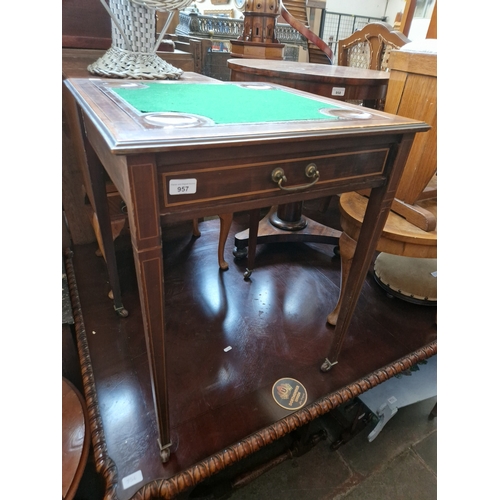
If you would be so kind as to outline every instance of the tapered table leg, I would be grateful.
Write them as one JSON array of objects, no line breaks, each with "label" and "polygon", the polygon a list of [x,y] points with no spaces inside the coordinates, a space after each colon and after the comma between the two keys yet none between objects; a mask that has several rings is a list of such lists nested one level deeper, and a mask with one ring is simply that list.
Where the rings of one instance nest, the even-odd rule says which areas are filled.
[{"label": "tapered table leg", "polygon": [[321,366],[321,370],[325,372],[330,370],[338,362],[338,358],[365,279],[379,240],[388,217],[398,184],[404,169],[413,141],[412,135],[405,137],[398,146],[394,147],[390,154],[395,156],[392,165],[393,174],[388,177],[390,181],[382,186],[372,189],[356,246],[348,278],[342,288],[342,299],[338,309],[338,315],[330,349],[328,356]]},{"label": "tapered table leg", "polygon": [[127,161],[130,191],[129,195],[134,202],[129,210],[129,218],[132,244],[142,312],[143,322],[159,436],[158,442],[162,461],[165,462],[169,460],[171,444],[168,393],[167,347],[165,325],[164,281],[163,258],[156,165],[154,155],[138,155]]},{"label": "tapered table leg", "polygon": [[106,262],[114,306],[115,311],[122,317],[128,316],[128,312],[123,306],[118,274],[112,230],[105,184],[104,169],[98,157],[85,136],[83,135],[90,182],[91,182],[94,201],[94,208],[97,221],[96,230],[98,231],[104,258]]}]

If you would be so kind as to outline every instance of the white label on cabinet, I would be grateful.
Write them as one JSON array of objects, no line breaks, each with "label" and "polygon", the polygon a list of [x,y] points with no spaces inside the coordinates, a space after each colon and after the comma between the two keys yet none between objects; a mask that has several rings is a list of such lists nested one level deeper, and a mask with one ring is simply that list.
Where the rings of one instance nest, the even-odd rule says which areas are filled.
[{"label": "white label on cabinet", "polygon": [[143,476],[141,470],[139,470],[123,478],[122,481],[123,489],[126,489],[139,483],[143,480]]},{"label": "white label on cabinet", "polygon": [[344,96],[345,94],[345,88],[341,87],[334,87],[333,86],[331,95],[334,96]]},{"label": "white label on cabinet", "polygon": [[196,193],[197,187],[197,179],[171,179],[169,182],[169,194],[172,195],[192,194]]}]

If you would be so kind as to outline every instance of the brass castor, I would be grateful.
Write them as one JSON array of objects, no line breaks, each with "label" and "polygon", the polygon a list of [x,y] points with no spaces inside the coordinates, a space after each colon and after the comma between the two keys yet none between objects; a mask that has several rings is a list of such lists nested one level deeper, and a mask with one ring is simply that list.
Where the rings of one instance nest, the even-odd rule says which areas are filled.
[{"label": "brass castor", "polygon": [[127,310],[123,307],[119,308],[115,308],[116,313],[122,318],[128,317],[129,314]]},{"label": "brass castor", "polygon": [[337,364],[337,362],[332,363],[326,358],[322,365],[321,366],[321,371],[324,372],[328,372],[333,366]]}]

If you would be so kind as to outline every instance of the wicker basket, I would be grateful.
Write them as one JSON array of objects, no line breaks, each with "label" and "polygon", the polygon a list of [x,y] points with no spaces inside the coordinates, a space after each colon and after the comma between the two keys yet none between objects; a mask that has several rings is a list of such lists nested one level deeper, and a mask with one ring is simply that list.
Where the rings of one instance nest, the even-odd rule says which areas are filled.
[{"label": "wicker basket", "polygon": [[[194,0],[110,0],[109,7],[104,0],[101,0],[112,20],[112,46],[104,55],[86,69],[93,74],[105,77],[141,79],[178,79],[183,72],[160,58],[156,52],[172,18],[174,11],[188,6]],[[155,11],[170,12],[168,18],[157,40],[156,38],[156,20]]]}]

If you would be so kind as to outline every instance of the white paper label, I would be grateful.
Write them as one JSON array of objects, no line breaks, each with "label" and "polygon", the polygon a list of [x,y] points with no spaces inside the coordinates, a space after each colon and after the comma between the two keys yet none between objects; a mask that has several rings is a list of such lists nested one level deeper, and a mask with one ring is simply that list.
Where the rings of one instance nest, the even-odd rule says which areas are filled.
[{"label": "white paper label", "polygon": [[344,96],[345,94],[345,88],[339,87],[334,87],[333,86],[331,95],[334,96]]},{"label": "white paper label", "polygon": [[197,179],[171,179],[169,182],[169,195],[175,195],[192,194],[196,193],[197,187]]},{"label": "white paper label", "polygon": [[139,483],[143,480],[143,476],[141,470],[139,470],[127,476],[122,479],[122,484],[124,489],[130,488],[132,486]]}]

